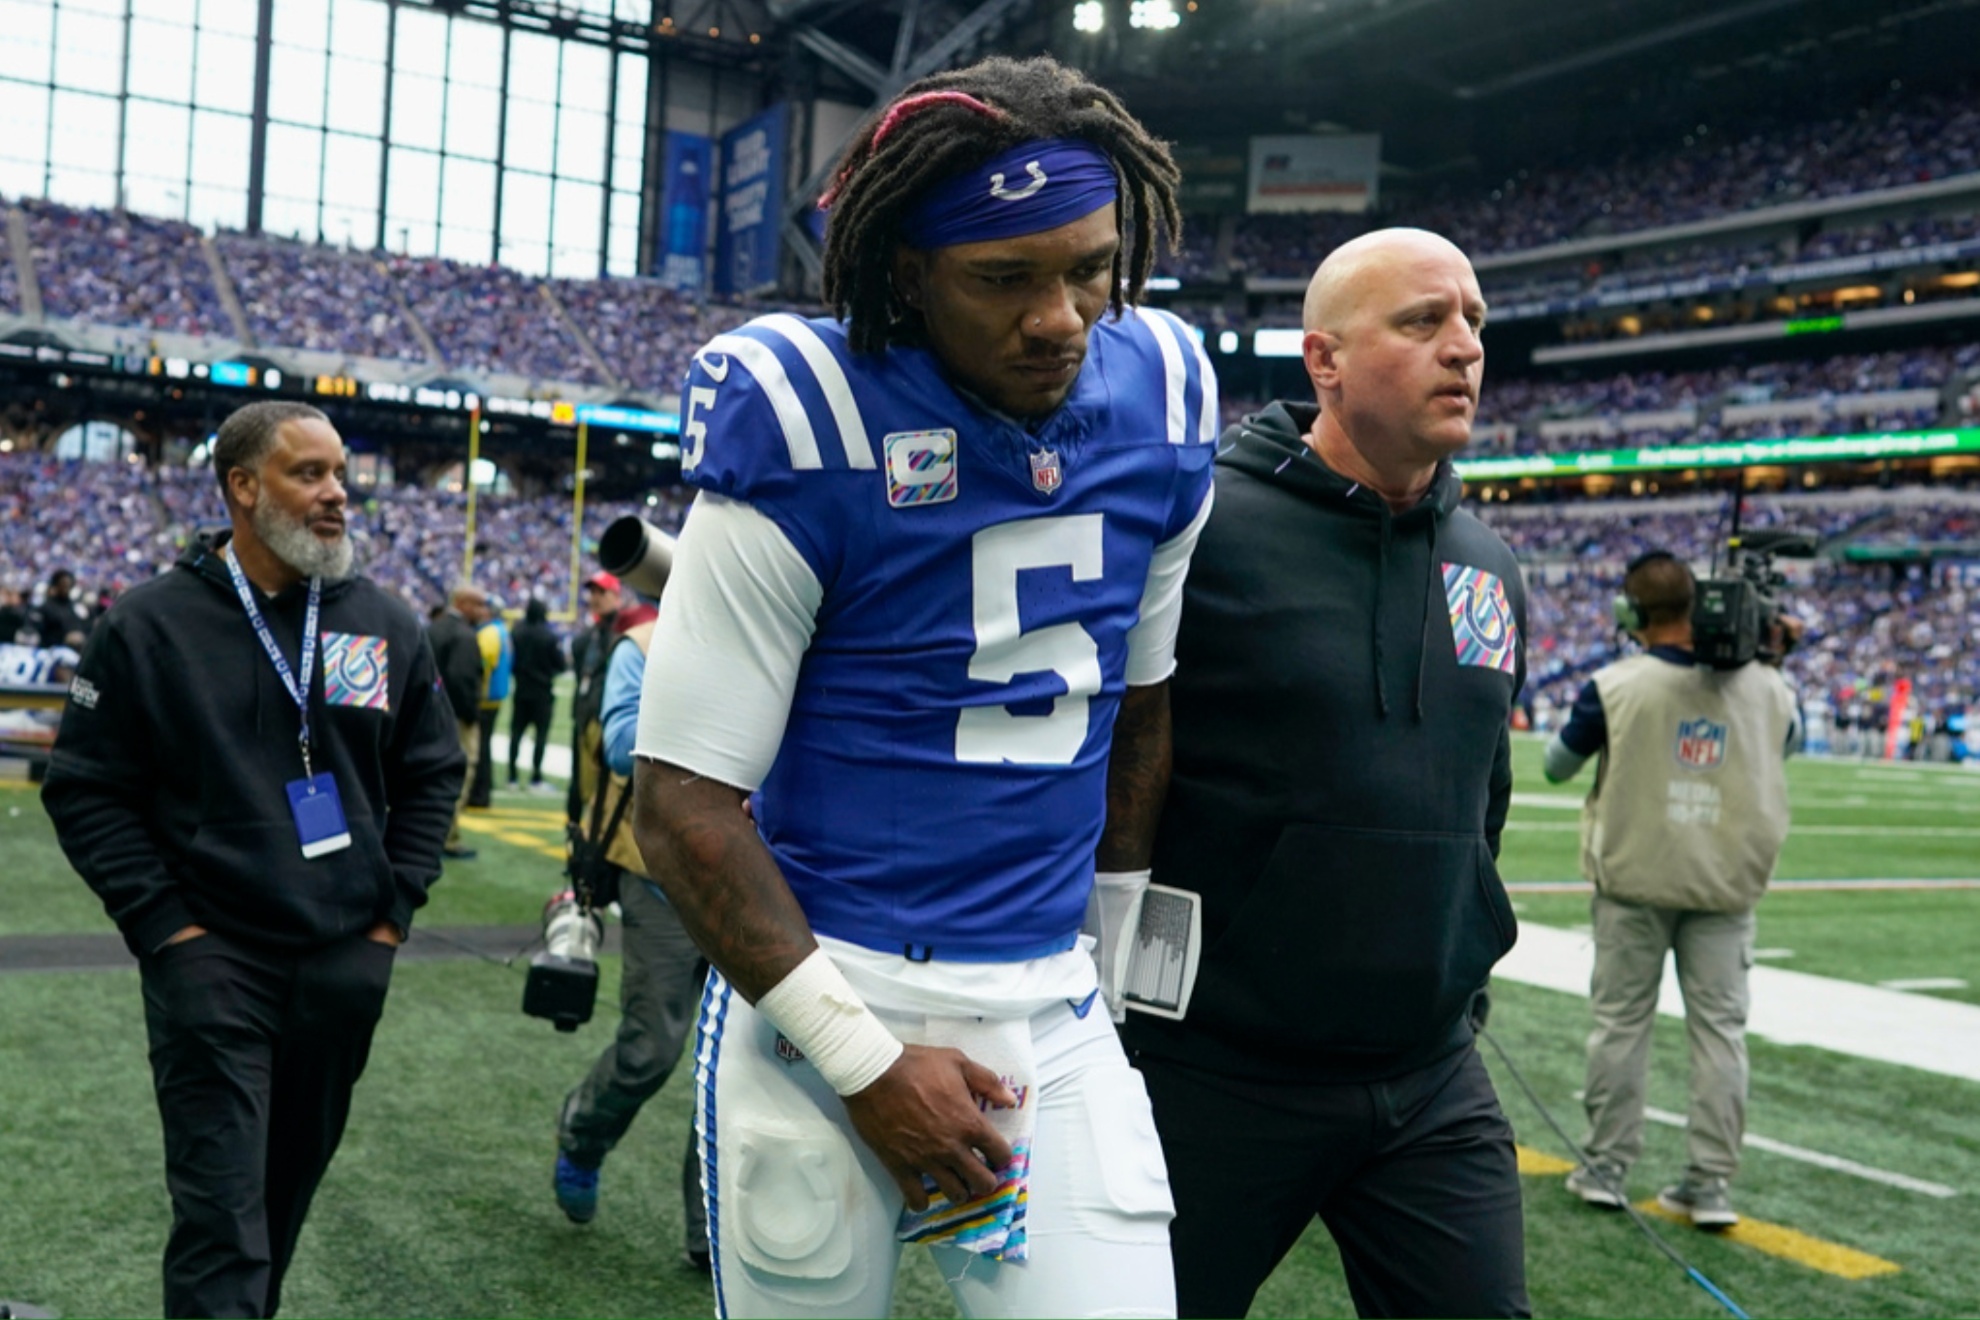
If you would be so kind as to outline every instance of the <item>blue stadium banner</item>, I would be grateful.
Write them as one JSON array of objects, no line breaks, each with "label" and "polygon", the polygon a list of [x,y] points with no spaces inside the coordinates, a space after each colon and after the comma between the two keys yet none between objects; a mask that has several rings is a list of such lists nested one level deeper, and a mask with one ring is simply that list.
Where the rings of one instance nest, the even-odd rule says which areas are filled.
[{"label": "blue stadium banner", "polygon": [[787,105],[780,103],[722,134],[721,143],[722,170],[714,290],[718,295],[743,295],[775,285],[779,275],[786,146]]},{"label": "blue stadium banner", "polygon": [[712,167],[712,141],[707,136],[671,130],[666,133],[663,215],[655,272],[664,285],[699,297],[706,289],[708,240],[707,221]]}]

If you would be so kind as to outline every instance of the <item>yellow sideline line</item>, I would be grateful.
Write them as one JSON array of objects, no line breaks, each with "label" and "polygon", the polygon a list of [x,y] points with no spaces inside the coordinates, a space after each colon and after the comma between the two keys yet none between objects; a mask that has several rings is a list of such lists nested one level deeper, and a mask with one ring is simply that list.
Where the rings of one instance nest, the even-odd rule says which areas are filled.
[{"label": "yellow sideline line", "polygon": [[[1739,1223],[1714,1235],[1729,1241],[1845,1279],[1859,1280],[1901,1272],[1902,1267],[1893,1262],[1849,1247],[1819,1239],[1785,1226],[1743,1217]],[[1653,1198],[1637,1204],[1639,1210],[1677,1223],[1689,1223],[1688,1218],[1667,1210]]]},{"label": "yellow sideline line", "polygon": [[[1742,1217],[1740,1223],[1713,1236],[1841,1278],[1858,1280],[1901,1272],[1902,1267],[1893,1262],[1777,1224]],[[1564,1175],[1575,1167],[1570,1161],[1517,1144],[1518,1172],[1524,1176],[1545,1177]],[[1639,1203],[1637,1209],[1672,1222],[1689,1224],[1688,1218],[1665,1209],[1653,1198]]]}]

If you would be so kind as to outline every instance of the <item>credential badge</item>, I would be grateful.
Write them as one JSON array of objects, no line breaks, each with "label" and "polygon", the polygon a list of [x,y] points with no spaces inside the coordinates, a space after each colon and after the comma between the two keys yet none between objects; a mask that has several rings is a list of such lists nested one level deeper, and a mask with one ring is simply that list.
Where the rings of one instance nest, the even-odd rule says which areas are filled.
[{"label": "credential badge", "polygon": [[897,510],[951,501],[957,497],[956,434],[953,430],[943,429],[888,434],[883,442],[886,459],[889,505]]},{"label": "credential badge", "polygon": [[1055,493],[1062,485],[1063,475],[1059,456],[1056,450],[1041,450],[1030,453],[1030,465],[1034,487],[1041,493],[1048,495]]}]

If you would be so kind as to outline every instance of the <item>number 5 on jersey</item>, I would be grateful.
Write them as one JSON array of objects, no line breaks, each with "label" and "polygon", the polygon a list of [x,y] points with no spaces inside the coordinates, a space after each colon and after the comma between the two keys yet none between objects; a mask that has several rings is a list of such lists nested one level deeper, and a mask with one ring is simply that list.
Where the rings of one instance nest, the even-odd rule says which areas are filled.
[{"label": "number 5 on jersey", "polygon": [[1074,582],[1099,580],[1103,569],[1103,520],[1100,514],[1025,519],[981,529],[972,538],[974,652],[967,669],[971,680],[1008,685],[1023,673],[1052,672],[1068,689],[1045,715],[1016,715],[1003,705],[968,707],[959,712],[955,755],[960,762],[1070,766],[1087,738],[1090,698],[1102,690],[1102,674],[1096,642],[1082,626],[1072,621],[1024,631],[1018,603],[1018,574],[1028,569],[1069,568]]}]

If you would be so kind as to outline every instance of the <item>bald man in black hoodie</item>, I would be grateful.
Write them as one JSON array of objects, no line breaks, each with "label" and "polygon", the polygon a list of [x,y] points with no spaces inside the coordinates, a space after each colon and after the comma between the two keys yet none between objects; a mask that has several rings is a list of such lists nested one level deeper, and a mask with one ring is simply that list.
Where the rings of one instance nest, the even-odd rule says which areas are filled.
[{"label": "bald man in black hoodie", "polygon": [[1342,245],[1320,267],[1306,296],[1304,358],[1320,405],[1280,402],[1225,432],[1218,462],[1216,504],[1187,581],[1173,690],[1174,772],[1154,855],[1153,881],[1202,895],[1202,963],[1184,1019],[1130,1013],[1125,1035],[1150,1086],[1178,1208],[1172,1232],[1182,1316],[1243,1316],[1256,1290],[1317,1214],[1334,1234],[1361,1315],[1527,1315],[1522,1226],[1513,1137],[1474,1043],[1473,1006],[1516,927],[1494,863],[1512,789],[1507,718],[1524,677],[1524,589],[1514,557],[1496,535],[1459,506],[1461,484],[1449,461],[1469,440],[1482,371],[1485,305],[1467,258],[1449,242],[1421,230],[1383,230]]}]

